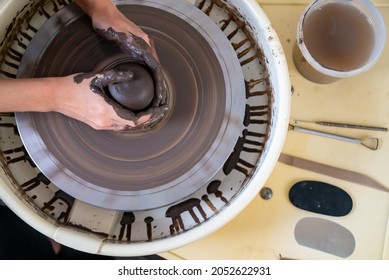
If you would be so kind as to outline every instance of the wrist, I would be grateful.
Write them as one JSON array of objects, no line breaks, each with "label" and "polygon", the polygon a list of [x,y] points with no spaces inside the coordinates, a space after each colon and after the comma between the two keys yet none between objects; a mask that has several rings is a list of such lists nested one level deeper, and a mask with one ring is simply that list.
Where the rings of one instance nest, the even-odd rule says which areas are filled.
[{"label": "wrist", "polygon": [[73,78],[70,76],[65,76],[67,77],[49,78],[50,89],[50,100],[49,104],[50,108],[50,111],[53,111],[62,113],[67,110],[67,106],[72,103],[72,98],[74,90],[73,86]]}]

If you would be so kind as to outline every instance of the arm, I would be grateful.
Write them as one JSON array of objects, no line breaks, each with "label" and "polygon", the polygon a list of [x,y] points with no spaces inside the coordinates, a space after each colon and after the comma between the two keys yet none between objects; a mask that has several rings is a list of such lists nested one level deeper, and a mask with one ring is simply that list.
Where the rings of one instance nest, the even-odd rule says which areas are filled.
[{"label": "arm", "polygon": [[[27,111],[40,112],[48,112],[53,111],[61,113],[85,123],[96,129],[113,130],[124,130],[129,127],[134,127],[148,120],[150,116],[146,115],[141,116],[129,115],[127,111],[120,108],[116,108],[115,105],[108,104],[102,95],[91,91],[90,84],[95,76],[83,79],[80,83],[75,82],[74,75],[63,77],[44,78],[24,79],[0,79],[0,112],[23,112]],[[124,118],[117,116],[122,115]]]},{"label": "arm", "polygon": [[52,111],[55,106],[55,98],[52,97],[57,94],[53,93],[59,90],[56,82],[57,78],[47,78],[25,79],[14,79],[2,78],[0,81],[0,112],[21,112],[28,111],[47,112]]},{"label": "arm", "polygon": [[[0,79],[0,112],[44,112],[55,111],[76,119],[85,123],[96,129],[125,130],[145,123],[149,123],[162,116],[166,108],[162,106],[158,107],[161,98],[158,98],[158,104],[154,107],[145,112],[135,115],[131,111],[121,108],[110,102],[101,94],[92,91],[91,83],[96,76],[85,79],[80,83],[75,82],[73,75],[65,77],[51,78],[17,79]],[[121,28],[121,32],[133,32],[147,39],[148,45],[151,41],[147,35],[121,13],[116,7],[111,0],[75,0],[91,17],[96,29],[102,28],[104,30],[109,27]],[[155,69],[160,73],[160,67],[158,63]],[[149,45],[148,50],[155,50]]]}]

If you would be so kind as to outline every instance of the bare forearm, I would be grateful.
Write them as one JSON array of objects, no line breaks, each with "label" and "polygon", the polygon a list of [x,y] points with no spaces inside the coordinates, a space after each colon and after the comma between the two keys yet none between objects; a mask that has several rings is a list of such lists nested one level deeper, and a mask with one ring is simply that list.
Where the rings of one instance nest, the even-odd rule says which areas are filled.
[{"label": "bare forearm", "polygon": [[132,119],[124,119],[118,116],[117,112],[114,107],[106,102],[103,96],[92,91],[90,87],[93,77],[83,79],[80,81],[76,81],[73,74],[68,76],[60,77],[22,79],[0,79],[0,112],[56,112],[61,113],[69,117],[85,123],[96,129],[120,130],[129,127],[133,127],[149,120],[150,115],[144,115],[137,117],[132,114],[125,114]]},{"label": "bare forearm", "polygon": [[0,112],[20,112],[29,111],[44,112],[53,111],[55,108],[57,100],[58,88],[58,78],[37,78],[35,79],[0,79]]}]

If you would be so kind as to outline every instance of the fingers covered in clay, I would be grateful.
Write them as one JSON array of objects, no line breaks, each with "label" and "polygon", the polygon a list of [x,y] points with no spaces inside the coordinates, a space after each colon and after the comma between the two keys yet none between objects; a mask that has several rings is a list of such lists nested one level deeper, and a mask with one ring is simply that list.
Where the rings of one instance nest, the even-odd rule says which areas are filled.
[{"label": "fingers covered in clay", "polygon": [[146,65],[150,70],[152,74],[155,86],[154,96],[153,103],[153,107],[161,106],[166,104],[167,96],[167,85],[163,73],[162,68],[154,48],[152,39],[150,38],[151,45],[147,44],[145,40],[129,32],[117,32],[111,27],[105,30],[101,29],[96,29],[97,32],[108,40],[116,42],[120,47],[128,56],[131,61],[137,63],[142,63]]},{"label": "fingers covered in clay", "polygon": [[[117,71],[113,69],[112,70],[108,70],[101,73],[82,73],[74,75],[73,82],[81,88],[80,92],[84,92],[83,88],[87,85],[89,87],[88,91],[98,96],[89,96],[85,95],[85,107],[89,106],[94,106],[99,109],[89,110],[89,115],[96,114],[94,118],[101,124],[91,125],[97,129],[130,130],[139,129],[138,126],[147,122],[153,117],[153,109],[145,112],[136,113],[124,107],[113,99],[111,97],[107,91],[107,86],[114,83],[127,82],[133,78],[133,71]],[[105,112],[98,115],[97,112]],[[99,95],[100,99],[97,98]]]},{"label": "fingers covered in clay", "polygon": [[122,130],[125,131],[137,130],[139,131],[146,130],[151,127],[152,127],[160,121],[164,116],[168,110],[168,106],[166,105],[161,105],[163,106],[149,108],[147,111],[140,113],[137,116],[140,122],[134,127],[127,127]]}]

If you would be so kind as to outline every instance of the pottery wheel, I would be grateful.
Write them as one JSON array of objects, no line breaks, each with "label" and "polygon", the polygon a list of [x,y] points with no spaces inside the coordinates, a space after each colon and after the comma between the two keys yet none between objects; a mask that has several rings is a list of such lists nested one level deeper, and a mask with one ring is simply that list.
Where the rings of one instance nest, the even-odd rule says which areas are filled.
[{"label": "pottery wheel", "polygon": [[[168,205],[187,197],[206,184],[220,169],[231,153],[240,134],[245,108],[245,92],[243,76],[239,62],[230,43],[221,30],[208,17],[195,7],[185,1],[174,1],[174,5],[166,1],[121,1],[120,10],[153,38],[169,87],[169,111],[164,119],[150,131],[137,133],[121,133],[105,131],[97,131],[82,123],[57,113],[17,113],[16,118],[20,135],[29,154],[43,174],[65,192],[82,201],[108,209],[134,211],[151,209]],[[107,41],[94,32],[89,18],[76,5],[72,4],[56,13],[36,34],[27,49],[18,72],[18,77],[33,77],[62,76],[74,73],[107,69],[127,59],[115,44]]]}]

